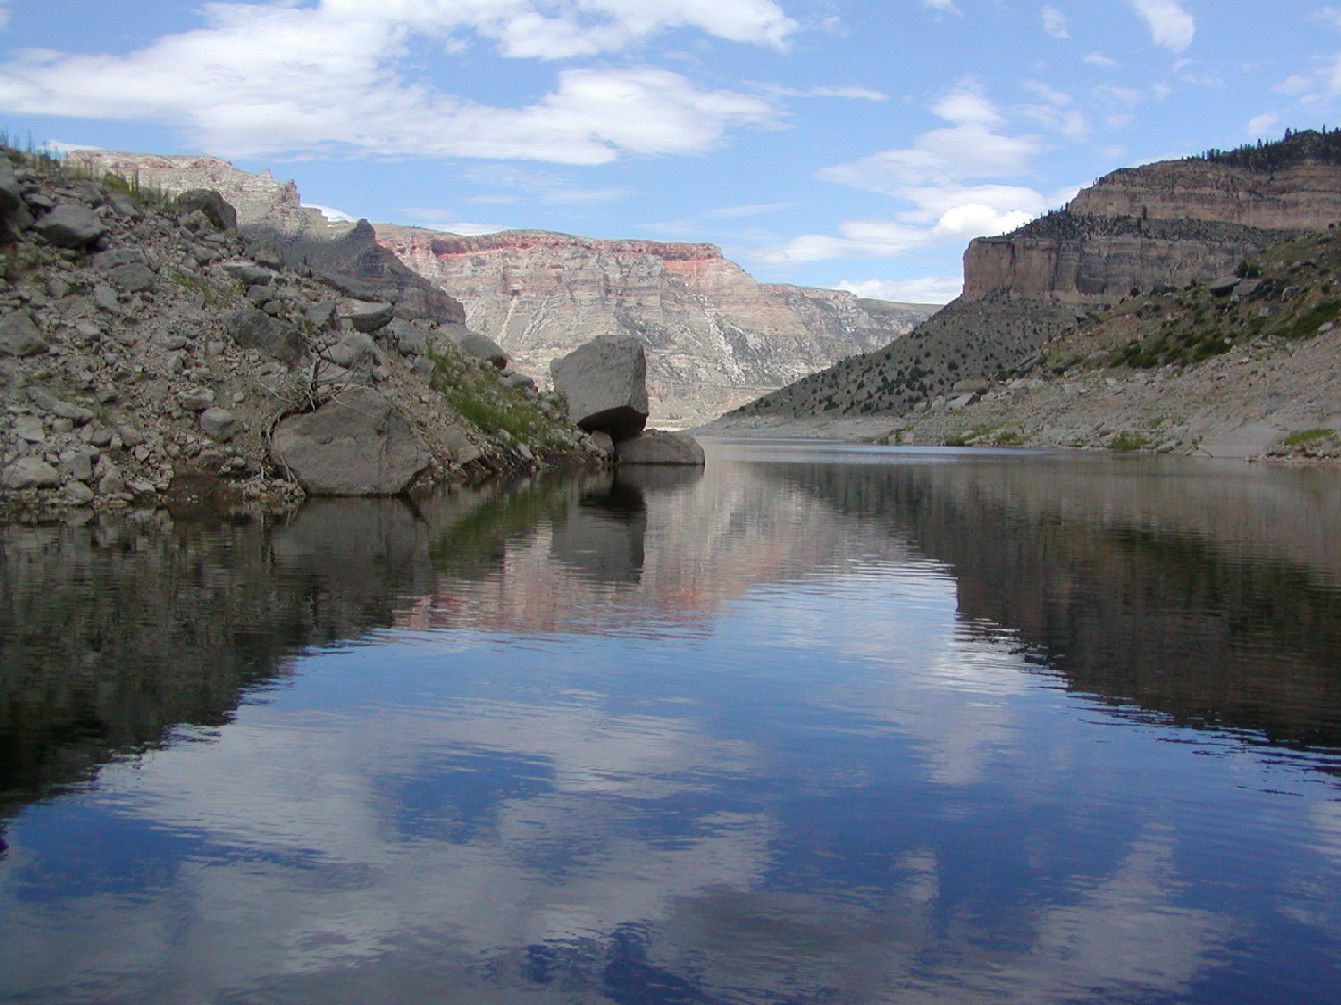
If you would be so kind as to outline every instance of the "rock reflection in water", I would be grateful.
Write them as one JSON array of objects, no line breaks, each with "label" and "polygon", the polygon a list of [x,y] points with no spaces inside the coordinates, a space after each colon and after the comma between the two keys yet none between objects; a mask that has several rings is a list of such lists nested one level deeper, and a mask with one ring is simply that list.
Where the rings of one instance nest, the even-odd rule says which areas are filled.
[{"label": "rock reflection in water", "polygon": [[1271,471],[1189,480],[1190,466],[1138,468],[1088,461],[852,451],[717,446],[708,472],[626,472],[400,502],[313,504],[291,521],[122,531],[4,528],[4,736],[12,850],[0,865],[0,995],[35,1001],[767,1002],[1324,1000],[1341,955],[1341,827],[1336,807],[1338,552],[1330,523],[1338,482]]}]

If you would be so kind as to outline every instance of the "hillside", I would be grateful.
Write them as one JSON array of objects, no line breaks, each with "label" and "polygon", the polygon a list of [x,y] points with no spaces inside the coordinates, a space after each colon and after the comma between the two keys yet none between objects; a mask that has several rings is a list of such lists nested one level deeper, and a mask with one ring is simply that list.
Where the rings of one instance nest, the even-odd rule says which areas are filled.
[{"label": "hillside", "polygon": [[[1181,290],[1229,273],[1297,234],[1321,232],[1341,218],[1341,142],[1335,133],[1292,133],[1281,143],[1116,171],[1082,192],[1067,206],[1002,237],[973,240],[965,253],[965,294],[909,336],[877,352],[851,358],[722,417],[715,429],[764,428],[804,424],[831,426],[834,420],[883,415],[888,426],[940,413],[1027,368],[1043,345],[1064,336],[1089,316],[1143,292]],[[1207,309],[1179,324],[1199,330],[1210,318]]]},{"label": "hillside", "polygon": [[1026,362],[1001,380],[963,387],[955,397],[904,415],[830,416],[791,423],[765,422],[769,432],[868,438],[891,443],[1090,448],[1251,458],[1341,460],[1341,238],[1330,230],[1281,242],[1244,264],[1236,275],[1128,298],[1052,335]]},{"label": "hillside", "polygon": [[500,472],[533,470],[541,462],[600,457],[591,439],[569,423],[560,403],[529,389],[466,351],[465,328],[401,304],[362,300],[310,270],[289,270],[268,246],[237,232],[233,209],[213,192],[198,190],[173,199],[134,190],[118,178],[92,179],[59,164],[9,151],[0,154],[0,245],[4,249],[0,296],[0,513],[43,518],[60,509],[95,510],[191,503],[210,496],[269,505],[286,505],[305,494],[390,494],[434,483],[481,479]]},{"label": "hillside", "polygon": [[759,283],[708,244],[599,239],[531,230],[467,237],[427,229],[380,224],[331,222],[315,210],[303,207],[295,183],[278,183],[268,172],[252,175],[212,156],[167,157],[128,153],[81,152],[73,156],[99,174],[108,171],[172,193],[203,186],[217,190],[237,206],[242,231],[275,244],[291,262],[306,264],[356,295],[393,300],[469,326],[497,341],[525,371],[544,377],[550,362],[598,335],[633,335],[645,344],[648,357],[648,386],[654,424],[693,425],[854,353],[872,350],[910,331],[939,307],[866,300],[845,292]]}]

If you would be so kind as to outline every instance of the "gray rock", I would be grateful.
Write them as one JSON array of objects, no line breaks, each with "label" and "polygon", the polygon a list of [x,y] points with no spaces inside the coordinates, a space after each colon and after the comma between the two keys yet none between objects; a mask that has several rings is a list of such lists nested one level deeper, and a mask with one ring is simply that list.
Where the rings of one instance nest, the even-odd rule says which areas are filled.
[{"label": "gray rock", "polygon": [[143,220],[145,216],[144,210],[134,198],[124,193],[112,191],[106,195],[106,202],[118,215],[133,221]]},{"label": "gray rock", "polygon": [[555,390],[566,396],[571,420],[589,433],[598,430],[606,432],[617,442],[633,437],[645,428],[649,410],[646,386],[646,356],[642,343],[632,338],[596,339],[551,363],[551,371]]},{"label": "gray rock", "polygon": [[613,439],[606,433],[600,431],[596,431],[589,434],[589,439],[593,448],[599,452],[607,456],[611,456],[614,454],[615,446]]},{"label": "gray rock", "polygon": [[259,310],[249,307],[245,307],[223,313],[222,320],[226,331],[236,344],[245,348],[253,348],[275,359],[291,364],[297,362],[307,350],[301,333]]},{"label": "gray rock", "polygon": [[135,293],[149,289],[156,285],[158,278],[156,273],[146,265],[128,263],[109,270],[107,274],[109,280],[124,292]]},{"label": "gray rock", "polygon": [[214,404],[216,396],[213,390],[206,388],[192,388],[179,392],[176,396],[179,403],[184,410],[197,413],[209,408]]},{"label": "gray rock", "polygon": [[222,267],[231,276],[248,286],[271,286],[278,276],[274,271],[247,260],[231,260],[223,263]]},{"label": "gray rock", "polygon": [[31,386],[28,390],[28,396],[31,402],[44,411],[80,424],[86,423],[94,418],[94,413],[89,410],[62,400],[41,388]]},{"label": "gray rock", "polygon": [[220,441],[225,441],[232,438],[237,429],[237,418],[229,411],[219,407],[212,407],[204,410],[200,415],[199,420],[202,431],[213,439]]},{"label": "gray rock", "polygon": [[43,488],[60,486],[61,476],[55,467],[36,457],[21,457],[5,468],[0,478],[0,485],[9,490],[21,490],[31,488]]},{"label": "gray rock", "polygon": [[338,304],[334,301],[320,301],[312,304],[308,307],[305,313],[306,320],[319,330],[330,326],[336,321]]},{"label": "gray rock", "polygon": [[278,423],[271,441],[271,460],[290,471],[310,494],[318,495],[360,496],[399,494],[431,461],[431,456],[408,421],[379,393],[367,387],[353,387],[313,412],[289,417]]},{"label": "gray rock", "polygon": [[426,382],[431,381],[436,370],[436,366],[432,360],[425,356],[417,358],[411,368],[413,374]]},{"label": "gray rock", "polygon": [[394,340],[398,352],[404,356],[422,356],[428,353],[428,345],[425,336],[409,322],[401,319],[392,322],[389,331]]},{"label": "gray rock", "polygon": [[45,424],[39,416],[21,415],[15,418],[14,425],[14,430],[21,440],[33,444],[41,444],[46,438]]},{"label": "gray rock", "polygon": [[341,313],[342,318],[348,320],[358,332],[371,333],[386,327],[394,318],[394,307],[389,303],[378,303],[358,302]]},{"label": "gray rock", "polygon": [[507,385],[533,391],[537,389],[536,381],[531,377],[523,373],[505,368],[501,374],[502,379]]},{"label": "gray rock", "polygon": [[174,207],[180,212],[187,214],[198,211],[218,230],[225,231],[235,230],[237,226],[237,216],[235,208],[217,191],[205,189],[194,189],[182,193],[175,198]]},{"label": "gray rock", "polygon": [[134,264],[149,266],[151,261],[142,246],[129,245],[115,248],[100,252],[92,256],[90,263],[94,269],[101,271],[109,271],[123,265]]},{"label": "gray rock", "polygon": [[65,495],[71,503],[81,506],[91,503],[95,497],[94,491],[84,482],[75,480],[69,483],[65,488]]},{"label": "gray rock", "polygon": [[503,369],[510,360],[506,352],[489,337],[461,326],[451,325],[442,329],[460,349],[468,354],[490,362],[498,369]]},{"label": "gray rock", "polygon": [[92,298],[96,306],[107,313],[118,314],[123,313],[116,291],[111,287],[101,284],[94,287]]},{"label": "gray rock", "polygon": [[81,448],[62,455],[62,465],[64,469],[75,480],[81,482],[87,482],[93,478],[94,462],[98,456],[96,451]]},{"label": "gray rock", "polygon": [[22,189],[15,172],[13,165],[6,156],[0,158],[0,190],[0,215],[8,216],[14,213],[23,206]]},{"label": "gray rock", "polygon": [[1208,292],[1215,296],[1226,296],[1233,292],[1240,284],[1242,281],[1240,277],[1230,275],[1218,278],[1208,283],[1207,288]]},{"label": "gray rock", "polygon": [[49,347],[30,315],[23,312],[14,312],[0,319],[0,354],[22,357],[47,352]]},{"label": "gray rock", "polygon": [[34,224],[34,229],[49,242],[61,247],[78,248],[88,247],[98,241],[106,232],[105,224],[91,208],[77,204],[65,204],[57,206]]},{"label": "gray rock", "polygon": [[328,349],[326,355],[331,361],[344,368],[357,371],[368,371],[380,360],[376,344],[368,334],[356,330],[347,333],[337,342]]},{"label": "gray rock", "polygon": [[626,465],[659,465],[702,466],[706,463],[703,449],[693,437],[687,434],[676,432],[648,429],[633,438],[617,442],[615,446],[615,454],[620,463]]}]

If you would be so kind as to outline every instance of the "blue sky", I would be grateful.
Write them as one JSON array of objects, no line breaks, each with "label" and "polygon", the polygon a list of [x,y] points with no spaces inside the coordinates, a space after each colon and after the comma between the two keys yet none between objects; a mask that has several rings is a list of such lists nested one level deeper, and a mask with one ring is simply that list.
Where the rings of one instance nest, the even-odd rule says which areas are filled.
[{"label": "blue sky", "polygon": [[540,228],[597,237],[713,242],[760,280],[846,288],[870,296],[942,302],[958,293],[962,250],[971,236],[1007,230],[1068,199],[1077,188],[1118,167],[1281,136],[1283,129],[1341,125],[1341,7],[1299,0],[1136,0],[1017,2],[1010,0],[339,0],[179,3],[157,0],[0,0],[0,125],[21,142],[167,153],[209,153],[298,182],[305,201],[358,217],[474,233],[503,228]]}]

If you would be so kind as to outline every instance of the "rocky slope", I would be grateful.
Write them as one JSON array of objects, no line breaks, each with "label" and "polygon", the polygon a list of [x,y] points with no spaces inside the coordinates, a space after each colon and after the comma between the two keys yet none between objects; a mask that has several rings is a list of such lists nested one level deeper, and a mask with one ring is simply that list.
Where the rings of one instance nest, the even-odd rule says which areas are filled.
[{"label": "rocky slope", "polygon": [[[120,185],[82,177],[63,166],[9,152],[0,158],[0,242],[4,250],[0,304],[0,505],[8,514],[44,515],[60,507],[107,509],[218,493],[234,498],[286,502],[308,491],[381,492],[535,467],[541,457],[591,457],[595,448],[552,401],[464,351],[466,329],[398,305],[358,300],[313,272],[287,269],[268,247],[250,241],[233,227],[233,210],[214,193],[191,192],[175,200],[137,199]],[[309,457],[329,455],[321,444],[349,447],[326,466],[341,471],[365,465],[363,483],[325,489]],[[322,429],[304,431],[303,422],[324,422]]]},{"label": "rocky slope", "polygon": [[1328,231],[1273,245],[1238,271],[1245,274],[1129,298],[1056,332],[1019,368],[997,380],[962,386],[956,396],[902,415],[827,415],[783,422],[761,417],[753,423],[774,433],[860,437],[891,443],[1091,448],[1249,458],[1341,460],[1341,238]]},{"label": "rocky slope", "polygon": [[907,337],[877,352],[853,358],[764,397],[719,420],[715,428],[765,427],[799,422],[830,425],[834,419],[881,414],[911,418],[948,410],[1022,368],[1045,342],[1071,330],[1087,316],[1141,290],[1171,291],[1233,271],[1290,235],[1323,229],[1341,218],[1341,134],[1304,132],[1290,135],[1281,143],[1115,172],[1079,194],[1068,207],[1001,238],[974,240],[965,255],[965,294]]},{"label": "rocky slope", "polygon": [[517,231],[474,237],[458,237],[421,229],[377,226],[378,239],[406,265],[465,303],[468,325],[494,338],[525,368],[539,370],[593,336],[635,335],[647,346],[654,421],[689,422],[701,420],[848,355],[877,347],[908,331],[934,311],[935,307],[864,300],[844,292],[757,283],[713,245],[640,241],[606,241],[538,231]]}]

